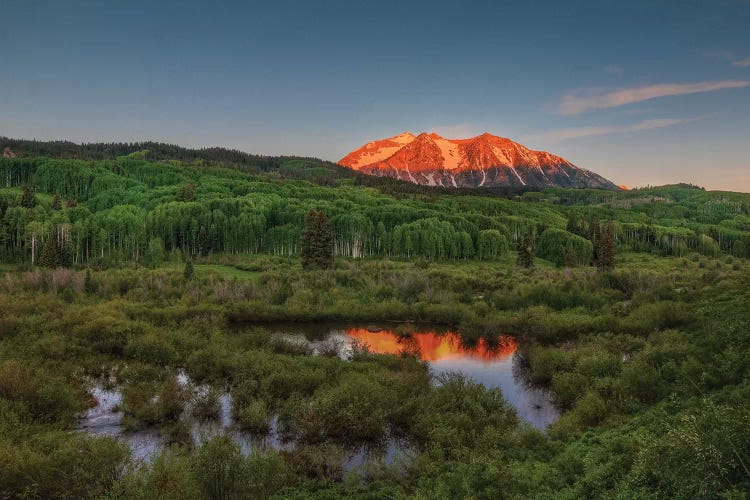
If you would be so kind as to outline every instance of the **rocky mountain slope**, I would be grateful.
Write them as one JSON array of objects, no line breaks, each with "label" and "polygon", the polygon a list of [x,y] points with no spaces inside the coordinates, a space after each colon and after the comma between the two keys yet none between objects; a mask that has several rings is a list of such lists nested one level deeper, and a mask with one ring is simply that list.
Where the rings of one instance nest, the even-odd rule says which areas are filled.
[{"label": "rocky mountain slope", "polygon": [[514,141],[487,133],[468,139],[446,139],[434,133],[422,133],[416,136],[407,131],[396,136],[368,143],[339,160],[340,165],[371,175],[397,178],[419,184],[448,187],[569,187],[619,189],[615,184],[593,172],[578,167],[561,157],[542,151],[533,151]]}]

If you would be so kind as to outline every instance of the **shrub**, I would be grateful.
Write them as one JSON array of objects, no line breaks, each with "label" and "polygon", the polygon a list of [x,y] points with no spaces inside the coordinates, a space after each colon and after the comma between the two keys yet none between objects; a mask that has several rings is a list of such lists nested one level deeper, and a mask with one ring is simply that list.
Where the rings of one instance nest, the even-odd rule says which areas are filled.
[{"label": "shrub", "polygon": [[608,413],[607,403],[594,391],[588,391],[576,402],[574,409],[576,415],[585,425],[594,426],[602,422]]},{"label": "shrub", "polygon": [[240,426],[244,429],[259,434],[266,434],[270,429],[270,422],[271,416],[268,407],[264,401],[256,400],[247,405],[237,409],[236,418]]},{"label": "shrub", "polygon": [[212,388],[205,390],[197,393],[192,400],[191,405],[191,414],[199,420],[204,421],[217,419],[221,412],[221,404],[218,391]]},{"label": "shrub", "polygon": [[228,437],[224,436],[211,439],[199,447],[195,455],[195,478],[202,497],[207,499],[216,500],[250,498],[249,482],[246,475],[247,469],[238,445],[234,443]]},{"label": "shrub", "polygon": [[358,374],[341,381],[338,385],[322,388],[317,391],[311,400],[297,405],[292,414],[292,427],[302,440],[308,442],[318,442],[327,438],[331,438],[343,442],[378,441],[385,435],[389,412],[392,406],[387,393],[382,386],[367,376]]},{"label": "shrub", "polygon": [[568,408],[572,407],[576,400],[582,396],[591,383],[591,379],[577,372],[563,372],[561,373],[555,373],[552,378],[551,389],[557,404],[564,408]]}]

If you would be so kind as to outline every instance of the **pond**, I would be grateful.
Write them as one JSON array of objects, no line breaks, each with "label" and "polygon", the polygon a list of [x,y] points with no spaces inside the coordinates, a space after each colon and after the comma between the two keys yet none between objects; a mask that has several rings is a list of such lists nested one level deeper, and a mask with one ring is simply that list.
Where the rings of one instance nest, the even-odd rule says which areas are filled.
[{"label": "pond", "polygon": [[[500,336],[491,345],[482,339],[473,347],[464,345],[458,333],[436,329],[384,329],[373,327],[340,327],[328,325],[278,325],[268,327],[273,335],[286,341],[304,344],[313,355],[333,348],[341,359],[349,359],[354,348],[364,348],[373,353],[397,355],[408,353],[428,363],[433,374],[458,372],[489,388],[499,388],[508,403],[515,408],[520,418],[542,430],[560,416],[545,389],[531,387],[524,382],[519,366],[518,345],[512,337]],[[94,384],[90,392],[98,404],[79,417],[79,430],[92,435],[105,435],[117,438],[130,446],[135,461],[148,461],[166,446],[166,441],[157,428],[126,431],[121,424],[123,415],[121,411],[122,394],[118,387],[108,388],[100,384]],[[225,391],[219,398],[221,410],[217,419],[205,422],[192,418],[189,402],[182,417],[189,423],[193,443],[197,446],[209,438],[220,435],[228,435],[238,444],[244,454],[260,449],[294,450],[295,443],[283,440],[276,417],[272,419],[269,433],[261,436],[239,430],[232,417],[232,395]],[[390,440],[378,450],[360,446],[349,450],[342,466],[347,471],[379,461],[388,463],[411,460],[415,454],[409,444]],[[208,390],[208,386],[194,386],[184,371],[180,370],[177,378],[181,385],[191,387],[195,393]]]},{"label": "pond", "polygon": [[403,332],[375,327],[328,327],[322,331],[320,327],[300,326],[286,326],[273,329],[293,341],[308,342],[314,352],[332,345],[338,345],[340,358],[347,359],[355,342],[367,346],[368,350],[374,353],[399,355],[404,352],[417,356],[428,363],[434,375],[456,371],[489,388],[499,388],[507,402],[515,408],[520,418],[528,422],[538,429],[544,429],[559,418],[559,412],[546,389],[531,386],[524,380],[517,353],[518,345],[513,337],[500,335],[492,347],[483,338],[473,347],[465,346],[456,332],[446,330],[417,328],[412,331]]}]

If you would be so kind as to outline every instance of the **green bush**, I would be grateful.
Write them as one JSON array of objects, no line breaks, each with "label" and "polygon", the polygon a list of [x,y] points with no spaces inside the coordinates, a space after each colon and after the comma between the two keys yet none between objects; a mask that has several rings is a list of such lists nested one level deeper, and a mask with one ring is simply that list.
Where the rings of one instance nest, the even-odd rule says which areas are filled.
[{"label": "green bush", "polygon": [[261,401],[254,401],[236,410],[236,418],[239,424],[242,428],[257,434],[266,434],[270,429],[270,423],[271,415],[265,402]]}]

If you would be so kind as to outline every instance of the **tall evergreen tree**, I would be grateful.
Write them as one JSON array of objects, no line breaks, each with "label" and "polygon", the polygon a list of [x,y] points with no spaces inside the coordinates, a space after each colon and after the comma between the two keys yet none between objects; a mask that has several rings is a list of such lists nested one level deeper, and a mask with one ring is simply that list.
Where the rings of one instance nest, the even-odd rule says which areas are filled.
[{"label": "tall evergreen tree", "polygon": [[63,241],[58,241],[56,247],[57,253],[56,266],[69,267],[73,264],[73,257],[70,242],[66,239],[61,240]]},{"label": "tall evergreen tree", "polygon": [[54,234],[49,234],[45,240],[37,260],[37,264],[42,267],[52,268],[57,267],[59,258],[57,240]]},{"label": "tall evergreen tree", "polygon": [[304,226],[301,233],[301,258],[303,268],[308,269],[316,268],[325,269],[331,268],[333,264],[334,236],[329,220],[323,212],[318,210],[312,210],[305,216]]},{"label": "tall evergreen tree", "polygon": [[591,240],[593,247],[593,265],[596,267],[600,267],[601,233],[601,224],[597,218],[593,218],[591,221],[589,231],[589,239]]},{"label": "tall evergreen tree", "polygon": [[186,257],[185,265],[183,273],[185,280],[191,280],[194,276],[194,267],[191,259],[188,257],[187,259]]},{"label": "tall evergreen tree", "polygon": [[565,253],[565,266],[570,267],[576,267],[579,262],[579,258],[577,253],[572,243],[568,243]]},{"label": "tall evergreen tree", "polygon": [[51,207],[53,210],[61,210],[62,208],[62,201],[59,195],[55,194],[53,198],[53,199]]},{"label": "tall evergreen tree", "polygon": [[599,267],[602,269],[612,269],[615,265],[615,259],[616,247],[614,225],[613,221],[610,219],[606,225],[600,239],[599,248]]},{"label": "tall evergreen tree", "polygon": [[84,278],[84,289],[85,293],[93,293],[95,290],[93,281],[91,273],[89,269],[86,269],[86,272]]},{"label": "tall evergreen tree", "polygon": [[518,246],[518,253],[517,264],[522,267],[529,268],[533,267],[534,265],[535,240],[533,234],[528,233],[523,235]]},{"label": "tall evergreen tree", "polygon": [[194,201],[196,188],[196,183],[191,182],[181,187],[178,193],[177,200],[182,201],[189,202]]},{"label": "tall evergreen tree", "polygon": [[29,187],[25,186],[23,189],[23,191],[20,202],[20,205],[25,208],[32,208],[37,205],[37,201],[36,197]]}]

